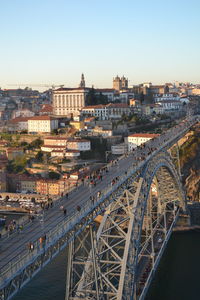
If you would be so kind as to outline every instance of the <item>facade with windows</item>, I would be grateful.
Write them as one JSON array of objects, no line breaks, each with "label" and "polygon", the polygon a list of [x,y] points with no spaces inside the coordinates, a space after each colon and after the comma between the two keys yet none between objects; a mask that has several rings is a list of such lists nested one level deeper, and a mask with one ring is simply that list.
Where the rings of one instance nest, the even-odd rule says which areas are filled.
[{"label": "facade with windows", "polygon": [[87,106],[83,108],[81,113],[85,116],[91,116],[99,119],[100,120],[120,119],[123,115],[129,115],[131,111],[130,107],[125,103],[110,103],[106,105]]},{"label": "facade with windows", "polygon": [[86,103],[86,96],[89,91],[89,89],[81,87],[77,88],[61,88],[54,91],[53,92],[52,96],[53,110],[53,114],[57,116],[64,116],[79,115],[82,108],[85,107]]},{"label": "facade with windows", "polygon": [[34,132],[43,133],[49,133],[53,130],[58,128],[58,120],[52,117],[45,115],[43,116],[36,116],[28,119],[28,132],[31,133],[36,133]]},{"label": "facade with windows", "polygon": [[69,140],[67,143],[67,149],[70,150],[72,149],[73,150],[86,151],[91,150],[91,142],[87,140],[83,139],[75,139],[73,140]]}]

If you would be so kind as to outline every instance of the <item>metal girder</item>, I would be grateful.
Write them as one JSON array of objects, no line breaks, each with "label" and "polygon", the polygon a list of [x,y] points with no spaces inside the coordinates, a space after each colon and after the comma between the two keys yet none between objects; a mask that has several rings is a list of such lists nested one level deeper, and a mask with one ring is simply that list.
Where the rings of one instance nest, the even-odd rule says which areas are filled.
[{"label": "metal girder", "polygon": [[[70,257],[71,261],[67,273],[73,281],[67,280],[67,287],[66,300],[91,299],[120,300],[124,299],[128,300],[139,299],[144,296],[148,285],[152,277],[152,273],[155,269],[162,253],[165,241],[168,239],[172,229],[172,225],[176,220],[179,209],[177,204],[183,208],[185,201],[178,175],[168,154],[165,152],[160,154],[146,165],[139,178],[135,179],[134,184],[130,185],[130,189],[124,190],[123,195],[119,197],[114,198],[112,203],[108,206],[98,229],[96,225],[91,225],[88,231],[90,234],[90,246],[88,250],[87,258],[85,258],[85,252],[77,254],[76,249]],[[80,260],[85,262],[81,264],[82,269],[77,277],[77,269],[80,268]],[[148,268],[148,276],[143,277],[146,273]]]}]

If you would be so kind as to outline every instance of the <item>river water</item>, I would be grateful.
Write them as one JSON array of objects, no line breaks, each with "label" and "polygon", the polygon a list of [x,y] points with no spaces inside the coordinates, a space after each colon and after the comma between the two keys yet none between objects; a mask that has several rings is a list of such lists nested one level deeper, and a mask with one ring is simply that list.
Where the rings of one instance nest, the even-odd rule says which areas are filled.
[{"label": "river water", "polygon": [[[161,260],[160,265],[150,288],[149,293],[145,300],[200,300],[200,279],[199,275],[200,265],[200,232],[184,232],[182,233],[173,233],[166,250]],[[64,250],[56,259],[47,266],[28,284],[12,299],[14,300],[64,300],[65,296],[65,285],[66,263],[66,251]]]}]

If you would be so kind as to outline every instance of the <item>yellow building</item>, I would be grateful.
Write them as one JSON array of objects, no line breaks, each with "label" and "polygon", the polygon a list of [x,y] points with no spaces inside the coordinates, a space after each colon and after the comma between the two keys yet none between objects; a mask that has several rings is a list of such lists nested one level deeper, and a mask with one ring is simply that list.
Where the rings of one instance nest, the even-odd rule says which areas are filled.
[{"label": "yellow building", "polygon": [[70,121],[70,125],[74,127],[75,129],[79,130],[84,129],[84,122],[82,121]]},{"label": "yellow building", "polygon": [[52,181],[54,180],[48,182],[48,194],[51,195],[58,195],[60,194],[59,183],[58,181]]},{"label": "yellow building", "polygon": [[43,179],[39,179],[41,180],[38,180],[36,186],[37,190],[37,194],[38,193],[45,195],[54,195],[58,196],[65,192],[66,188],[67,190],[67,185],[66,181],[62,179],[60,180]]}]

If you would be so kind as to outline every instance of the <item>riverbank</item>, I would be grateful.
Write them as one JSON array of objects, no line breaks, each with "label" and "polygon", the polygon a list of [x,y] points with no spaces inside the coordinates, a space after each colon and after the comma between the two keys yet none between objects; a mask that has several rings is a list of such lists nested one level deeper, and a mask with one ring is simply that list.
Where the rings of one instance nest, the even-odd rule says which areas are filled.
[{"label": "riverbank", "polygon": [[194,225],[196,226],[180,226],[174,227],[173,232],[189,232],[196,231],[200,232],[200,226],[198,225]]}]

